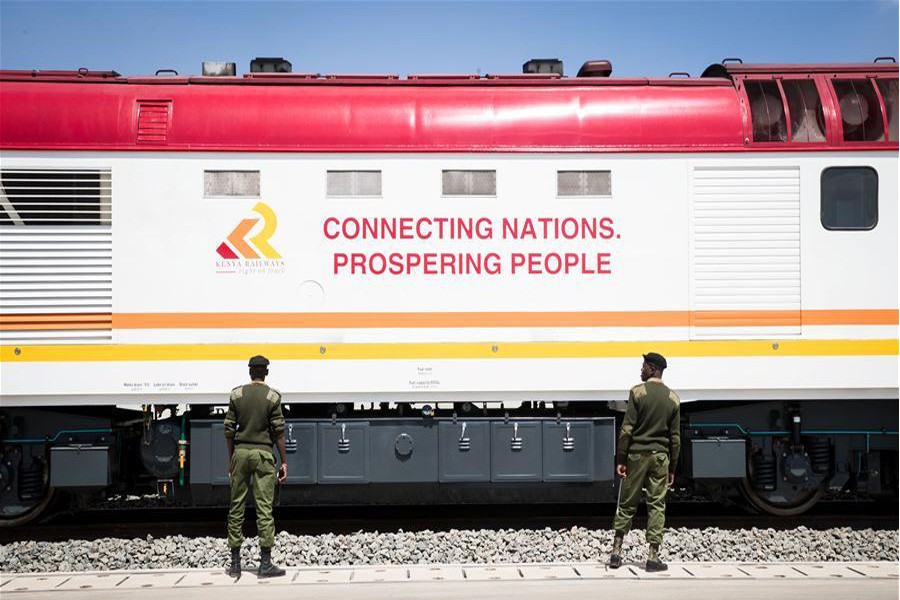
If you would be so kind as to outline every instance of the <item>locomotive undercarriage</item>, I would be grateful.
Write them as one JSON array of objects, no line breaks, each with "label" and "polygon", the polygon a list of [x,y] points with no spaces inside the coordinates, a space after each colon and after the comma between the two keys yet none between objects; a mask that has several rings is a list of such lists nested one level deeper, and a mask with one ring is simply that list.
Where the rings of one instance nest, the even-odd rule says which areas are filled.
[{"label": "locomotive undercarriage", "polygon": [[[459,403],[451,405],[371,404],[294,405],[285,407],[290,478],[278,491],[281,505],[308,505],[587,502],[615,502],[617,485],[612,474],[614,440],[621,423],[621,412],[606,403],[525,403],[512,407]],[[147,406],[140,410],[96,408],[0,409],[0,525],[13,526],[33,520],[53,506],[85,507],[90,499],[118,494],[156,494],[162,502],[181,505],[222,505],[228,501],[221,407],[194,406],[183,412],[176,406]],[[675,485],[681,493],[726,502],[739,501],[753,511],[784,516],[804,513],[827,493],[843,491],[865,498],[896,498],[898,485],[896,400],[855,400],[847,411],[847,401],[692,402],[682,406],[682,455]],[[366,455],[360,463],[349,458]]]}]

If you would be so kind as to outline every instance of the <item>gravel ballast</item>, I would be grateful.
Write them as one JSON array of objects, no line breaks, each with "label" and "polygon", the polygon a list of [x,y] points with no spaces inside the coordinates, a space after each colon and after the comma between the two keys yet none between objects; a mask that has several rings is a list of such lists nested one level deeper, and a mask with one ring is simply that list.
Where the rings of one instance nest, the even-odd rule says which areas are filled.
[{"label": "gravel ballast", "polygon": [[[282,531],[277,536],[272,558],[281,566],[340,565],[591,562],[605,561],[612,544],[611,531],[574,527],[570,529],[507,530],[462,530],[377,533],[362,531],[350,534],[295,535]],[[661,554],[664,560],[678,562],[898,561],[898,531],[842,528],[815,530],[802,527],[790,530],[759,529],[755,528],[737,530],[676,528],[667,530]],[[0,572],[87,571],[129,569],[214,568],[227,565],[229,554],[225,538],[171,536],[158,538],[148,537],[129,539],[107,538],[58,542],[16,542],[0,546]],[[634,530],[625,539],[625,560],[645,560],[647,550],[643,531]],[[254,565],[258,559],[257,538],[248,538],[243,547],[244,562]]]}]

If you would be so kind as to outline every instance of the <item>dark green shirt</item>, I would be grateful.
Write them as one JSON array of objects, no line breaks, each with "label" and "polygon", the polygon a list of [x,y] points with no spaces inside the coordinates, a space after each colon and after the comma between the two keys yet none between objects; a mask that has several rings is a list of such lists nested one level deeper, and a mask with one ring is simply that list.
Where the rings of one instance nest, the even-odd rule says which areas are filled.
[{"label": "dark green shirt", "polygon": [[618,464],[627,464],[627,456],[629,452],[648,452],[659,451],[668,452],[670,456],[670,471],[674,472],[680,452],[680,397],[659,379],[651,379],[631,389],[627,407],[619,438],[617,460]]},{"label": "dark green shirt", "polygon": [[228,411],[224,420],[225,435],[226,439],[233,439],[236,445],[269,450],[271,453],[273,444],[284,435],[284,419],[281,407],[281,393],[262,382],[256,382],[234,388],[231,393]]}]

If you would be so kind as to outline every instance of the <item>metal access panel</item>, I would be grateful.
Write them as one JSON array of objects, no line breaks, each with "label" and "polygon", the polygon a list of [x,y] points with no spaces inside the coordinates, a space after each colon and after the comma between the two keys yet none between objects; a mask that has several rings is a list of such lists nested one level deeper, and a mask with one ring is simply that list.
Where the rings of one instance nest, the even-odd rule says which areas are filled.
[{"label": "metal access panel", "polygon": [[317,427],[318,439],[318,482],[324,484],[351,484],[366,483],[370,482],[369,459],[369,424],[365,422],[348,422],[339,423],[319,423]]},{"label": "metal access panel", "polygon": [[511,421],[507,422],[491,422],[491,481],[496,482],[527,481],[542,481],[542,432],[541,423],[537,421]]},{"label": "metal access panel", "polygon": [[51,447],[50,484],[56,488],[73,488],[104,487],[110,484],[110,451],[108,447],[89,446],[85,447],[71,446]]},{"label": "metal access panel", "polygon": [[438,428],[434,422],[417,419],[410,421],[374,421],[369,423],[371,482],[435,482],[438,478]]},{"label": "metal access panel", "polygon": [[[314,484],[317,480],[317,459],[316,424],[288,420],[285,424],[285,442],[288,473],[286,484]],[[280,466],[280,458],[276,452],[276,461]]]},{"label": "metal access panel", "polygon": [[746,441],[741,439],[712,439],[691,439],[692,475],[694,479],[742,478],[746,476]]},{"label": "metal access panel", "polygon": [[593,424],[589,421],[568,421],[552,422],[544,421],[543,426],[543,481],[591,481],[593,477]]},{"label": "metal access panel", "polygon": [[593,465],[595,481],[609,481],[615,479],[615,461],[617,432],[614,418],[601,418],[593,420],[593,436],[594,454]]},{"label": "metal access panel", "polygon": [[229,485],[227,452],[224,435],[224,424],[220,421],[192,421],[191,426],[191,437],[189,468],[191,484]]},{"label": "metal access panel", "polygon": [[439,482],[488,482],[491,478],[491,464],[490,455],[491,431],[489,422],[460,421],[454,422],[439,422]]}]

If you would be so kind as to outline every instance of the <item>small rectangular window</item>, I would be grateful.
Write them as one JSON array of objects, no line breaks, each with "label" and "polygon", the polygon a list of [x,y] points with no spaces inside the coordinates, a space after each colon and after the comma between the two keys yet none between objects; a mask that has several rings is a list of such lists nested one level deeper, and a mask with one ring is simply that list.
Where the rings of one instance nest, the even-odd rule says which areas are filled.
[{"label": "small rectangular window", "polygon": [[611,171],[557,171],[558,195],[560,197],[578,197],[611,196]]},{"label": "small rectangular window", "polygon": [[496,170],[443,170],[442,175],[442,195],[447,196],[496,196]]},{"label": "small rectangular window", "polygon": [[878,79],[877,84],[883,100],[888,121],[889,136],[889,140],[894,142],[898,141],[898,117],[897,113],[898,107],[898,79]]},{"label": "small rectangular window", "polygon": [[813,80],[788,80],[781,83],[787,99],[791,122],[791,141],[803,143],[825,142],[825,120],[821,102]]},{"label": "small rectangular window", "polygon": [[328,197],[382,197],[382,176],[381,171],[338,171],[327,171],[327,178],[326,193]]},{"label": "small rectangular window", "polygon": [[870,230],[876,226],[878,219],[878,174],[872,167],[832,167],[824,170],[821,177],[821,220],[824,227],[830,230]]},{"label": "small rectangular window", "polygon": [[775,81],[753,80],[746,80],[745,85],[750,105],[753,130],[753,142],[787,142],[787,131],[784,107],[781,94]]},{"label": "small rectangular window", "polygon": [[863,142],[882,141],[884,137],[884,128],[881,111],[881,107],[872,84],[869,80],[859,79],[855,80],[834,80],[833,84],[838,100],[843,127],[843,136],[845,141],[859,141]]},{"label": "small rectangular window", "polygon": [[0,225],[27,226],[75,226],[96,225],[107,226],[111,224],[111,173],[109,169],[1,169],[0,174]]},{"label": "small rectangular window", "polygon": [[206,170],[204,174],[204,198],[236,198],[240,197],[255,198],[260,198],[260,171],[218,171]]}]

